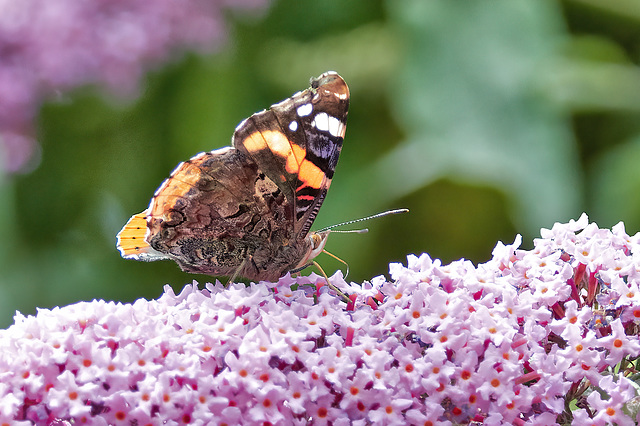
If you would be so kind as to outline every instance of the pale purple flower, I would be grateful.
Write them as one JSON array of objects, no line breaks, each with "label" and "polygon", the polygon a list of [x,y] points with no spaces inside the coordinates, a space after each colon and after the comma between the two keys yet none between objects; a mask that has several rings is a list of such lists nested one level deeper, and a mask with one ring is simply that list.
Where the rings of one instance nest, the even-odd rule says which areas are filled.
[{"label": "pale purple flower", "polygon": [[292,411],[293,415],[301,415],[305,413],[306,409],[305,407],[308,402],[308,396],[307,391],[310,379],[308,372],[300,372],[292,371],[287,374],[288,387],[285,390],[285,398],[284,405],[288,407]]},{"label": "pale purple flower", "polygon": [[[121,424],[176,423],[200,424],[261,422],[295,424],[460,424],[551,424],[559,421],[576,424],[632,424],[625,407],[638,395],[629,375],[634,372],[631,361],[640,355],[639,327],[640,237],[626,235],[622,226],[601,230],[584,217],[543,231],[532,250],[518,250],[519,236],[513,245],[498,244],[490,261],[476,267],[466,260],[444,265],[426,255],[408,257],[408,266],[390,264],[391,280],[378,277],[361,286],[345,282],[339,273],[329,279],[343,291],[357,296],[347,305],[329,291],[312,289],[324,279],[316,275],[294,278],[287,276],[275,283],[212,285],[200,290],[194,282],[176,296],[169,286],[158,300],[121,304],[96,301],[40,311],[34,316],[16,315],[14,325],[0,332],[0,422]],[[586,409],[564,411],[575,404]]]},{"label": "pale purple flower", "polygon": [[441,420],[445,409],[438,403],[431,403],[427,401],[424,410],[412,409],[407,410],[405,414],[406,420],[413,425],[425,425],[429,424],[441,426],[447,425],[447,426],[451,425],[451,422],[447,420]]},{"label": "pale purple flower", "polygon": [[619,318],[610,323],[611,333],[598,340],[600,346],[608,350],[608,355],[606,358],[608,365],[614,365],[618,363],[624,358],[630,355],[633,357],[640,355],[640,343],[637,335],[628,336],[625,331],[622,323]]},{"label": "pale purple flower", "polygon": [[400,426],[406,424],[406,420],[404,412],[413,405],[413,401],[411,399],[403,398],[396,394],[389,393],[385,398],[380,400],[380,407],[371,411],[368,417],[372,424],[396,425]]},{"label": "pale purple flower", "polygon": [[624,404],[636,395],[635,389],[628,380],[622,380],[623,376],[619,375],[615,378],[612,376],[605,376],[599,381],[598,386],[610,397],[604,400],[599,392],[593,392],[586,398],[593,409],[597,410],[597,413],[593,420],[594,424],[616,424],[620,426],[631,426],[635,425],[635,421],[625,414],[622,408]]},{"label": "pale purple flower", "polygon": [[581,408],[573,411],[573,420],[572,424],[576,426],[591,425],[606,425],[606,422],[602,421],[603,422],[597,423],[593,422],[593,420],[590,416],[586,409]]},{"label": "pale purple flower", "polygon": [[137,93],[139,80],[146,70],[170,60],[182,50],[189,49],[205,52],[216,51],[225,39],[224,13],[226,9],[261,9],[266,5],[264,0],[217,1],[205,0],[176,1],[172,0],[156,0],[152,3],[129,0],[112,1],[108,0],[83,1],[65,0],[0,0],[0,161],[0,171],[15,172],[25,168],[38,150],[34,137],[32,121],[42,101],[60,96],[64,91],[88,84],[101,86],[118,95],[132,97]]},{"label": "pale purple flower", "polygon": [[560,336],[565,340],[565,347],[561,349],[556,347],[552,349],[557,351],[559,358],[570,361],[563,370],[567,378],[573,381],[578,381],[583,378],[587,378],[591,380],[598,378],[600,373],[598,368],[604,357],[604,353],[594,331],[591,330],[583,331],[579,325],[570,324]]}]

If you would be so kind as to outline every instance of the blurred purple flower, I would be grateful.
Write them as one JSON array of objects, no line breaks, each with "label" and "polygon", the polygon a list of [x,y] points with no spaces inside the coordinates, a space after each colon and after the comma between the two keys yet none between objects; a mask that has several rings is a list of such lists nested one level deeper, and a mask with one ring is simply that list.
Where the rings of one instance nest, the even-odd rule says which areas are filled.
[{"label": "blurred purple flower", "polygon": [[278,283],[232,284],[228,289],[209,283],[203,291],[191,284],[176,296],[168,285],[162,298],[128,304],[94,301],[38,312],[37,316],[16,315],[14,326],[0,332],[0,424],[149,424],[153,423],[234,424],[261,422],[272,424],[434,424],[634,424],[629,407],[637,394],[632,360],[639,356],[638,325],[640,321],[640,236],[627,236],[621,223],[611,230],[600,229],[583,215],[579,220],[545,229],[532,250],[519,250],[520,236],[513,245],[498,244],[489,262],[476,266],[463,260],[444,265],[426,255],[408,257],[408,265],[391,264],[392,281],[379,277],[361,285],[347,284],[338,273],[330,281],[355,299],[348,306],[327,292],[321,277],[282,278]]},{"label": "blurred purple flower", "polygon": [[139,79],[147,68],[171,59],[171,54],[183,49],[196,49],[207,53],[218,49],[226,36],[223,19],[224,9],[257,9],[265,6],[268,0],[157,0],[150,2],[135,0],[104,0],[86,1],[64,0],[0,0],[0,171],[15,172],[22,170],[37,149],[31,123],[42,101],[60,92],[87,84],[98,84],[120,95],[135,92]]}]

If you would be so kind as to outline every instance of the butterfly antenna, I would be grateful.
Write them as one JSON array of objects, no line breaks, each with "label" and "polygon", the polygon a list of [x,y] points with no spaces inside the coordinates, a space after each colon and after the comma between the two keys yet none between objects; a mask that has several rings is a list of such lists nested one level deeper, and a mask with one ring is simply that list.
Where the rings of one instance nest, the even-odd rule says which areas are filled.
[{"label": "butterfly antenna", "polygon": [[[326,227],[316,232],[321,232],[333,229],[334,228],[364,221],[381,217],[394,214],[404,213],[409,211],[408,209],[399,209],[391,210],[383,212],[369,216],[357,219],[344,222]],[[332,231],[335,232],[341,232],[346,233],[350,232],[359,233],[364,233],[369,231],[366,228],[361,230],[345,231]]]}]

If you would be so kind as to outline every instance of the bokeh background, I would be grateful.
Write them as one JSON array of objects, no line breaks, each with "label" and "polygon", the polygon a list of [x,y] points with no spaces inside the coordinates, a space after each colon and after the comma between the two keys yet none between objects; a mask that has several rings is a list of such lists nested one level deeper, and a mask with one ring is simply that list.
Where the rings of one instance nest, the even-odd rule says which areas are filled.
[{"label": "bokeh background", "polygon": [[[407,254],[426,252],[446,263],[463,257],[478,263],[488,260],[497,241],[511,242],[519,232],[528,248],[541,229],[586,213],[603,228],[624,220],[628,234],[640,231],[640,3],[635,0],[511,0],[488,2],[344,0],[254,0],[237,9],[206,0],[201,17],[213,17],[207,25],[165,29],[175,9],[142,32],[111,21],[109,45],[136,66],[108,69],[112,60],[87,69],[102,53],[87,39],[83,54],[66,58],[59,54],[75,37],[55,43],[58,31],[38,32],[38,22],[24,27],[33,32],[16,36],[14,27],[31,15],[42,15],[33,3],[0,1],[0,10],[14,12],[11,19],[0,20],[0,80],[7,76],[3,67],[20,50],[45,40],[49,63],[60,60],[67,75],[57,80],[54,66],[26,99],[33,110],[14,120],[0,104],[0,125],[19,135],[5,134],[3,153],[5,169],[0,178],[0,327],[10,325],[16,309],[24,313],[95,298],[126,302],[159,296],[165,283],[178,290],[195,279],[204,284],[212,278],[182,273],[173,262],[146,263],[122,260],[115,247],[115,235],[131,215],[145,209],[152,194],[178,163],[198,153],[228,145],[235,126],[244,118],[307,87],[310,76],[336,69],[350,85],[352,95],[346,139],[334,181],[314,229],[393,208],[408,207],[411,213],[370,221],[368,234],[334,234],[326,248],[350,263],[350,280],[359,282],[387,272],[389,262],[405,261]],[[129,17],[149,14],[123,0],[116,5],[96,1],[96,15],[65,23],[64,13],[46,18],[55,25],[87,26],[105,30],[98,23],[120,6]],[[13,61],[16,81],[39,66]],[[324,255],[318,259],[329,274],[342,265]],[[13,89],[0,81],[0,101]],[[149,41],[149,34],[164,34],[157,46]],[[152,45],[147,50],[135,50],[144,39]]]}]

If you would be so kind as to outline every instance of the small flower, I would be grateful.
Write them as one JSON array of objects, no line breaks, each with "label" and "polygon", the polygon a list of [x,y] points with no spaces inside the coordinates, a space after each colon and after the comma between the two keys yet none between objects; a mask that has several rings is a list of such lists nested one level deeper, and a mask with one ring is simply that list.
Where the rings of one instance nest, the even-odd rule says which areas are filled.
[{"label": "small flower", "polygon": [[75,377],[72,372],[67,370],[60,374],[55,382],[48,391],[45,397],[45,402],[52,412],[52,415],[58,418],[62,418],[69,417],[74,418],[89,415],[91,408],[87,401],[91,401],[97,390],[98,386],[92,383],[81,385],[77,383]]},{"label": "small flower", "polygon": [[341,411],[337,408],[333,407],[333,401],[334,397],[330,395],[326,395],[317,399],[317,401],[310,403],[307,412],[314,425],[316,424],[321,425],[329,425],[341,417]]},{"label": "small flower", "polygon": [[600,345],[608,350],[608,354],[606,359],[611,365],[619,363],[623,357],[629,355],[635,358],[640,354],[640,343],[638,340],[637,336],[631,337],[626,335],[624,328],[619,318],[611,323],[611,334],[599,340]]},{"label": "small flower", "polygon": [[392,395],[387,395],[388,398],[384,398],[381,402],[379,408],[370,412],[368,417],[371,422],[375,424],[398,425],[402,425],[406,424],[405,416],[405,412],[413,403],[412,399],[407,399]]},{"label": "small flower", "polygon": [[284,404],[296,415],[299,415],[305,413],[307,404],[309,400],[308,392],[307,391],[309,387],[309,374],[305,373],[295,372],[288,372],[287,381],[289,385],[285,392]]},{"label": "small flower", "polygon": [[271,388],[268,392],[260,394],[256,399],[256,403],[248,410],[248,415],[252,420],[270,424],[279,424],[284,422],[284,416],[279,409],[283,401],[283,393],[279,389]]},{"label": "small flower", "polygon": [[477,392],[486,400],[495,399],[499,405],[507,404],[515,398],[515,389],[511,386],[514,380],[513,373],[501,368],[499,358],[493,357],[484,360],[480,363],[477,374],[474,379],[476,383]]},{"label": "small flower", "polygon": [[596,424],[605,423],[603,424],[632,425],[636,423],[625,413],[624,404],[636,395],[636,393],[633,386],[629,380],[620,375],[615,382],[612,376],[607,376],[603,377],[599,384],[600,388],[609,395],[609,398],[603,399],[599,392],[592,392],[586,399],[597,413],[592,420]]},{"label": "small flower", "polygon": [[595,333],[591,330],[584,331],[579,327],[572,325],[563,330],[562,336],[566,341],[566,345],[563,349],[559,349],[557,353],[560,358],[570,363],[564,370],[567,378],[573,381],[578,381],[586,377],[592,379],[599,377],[599,368],[603,355],[599,342],[596,337]]}]

